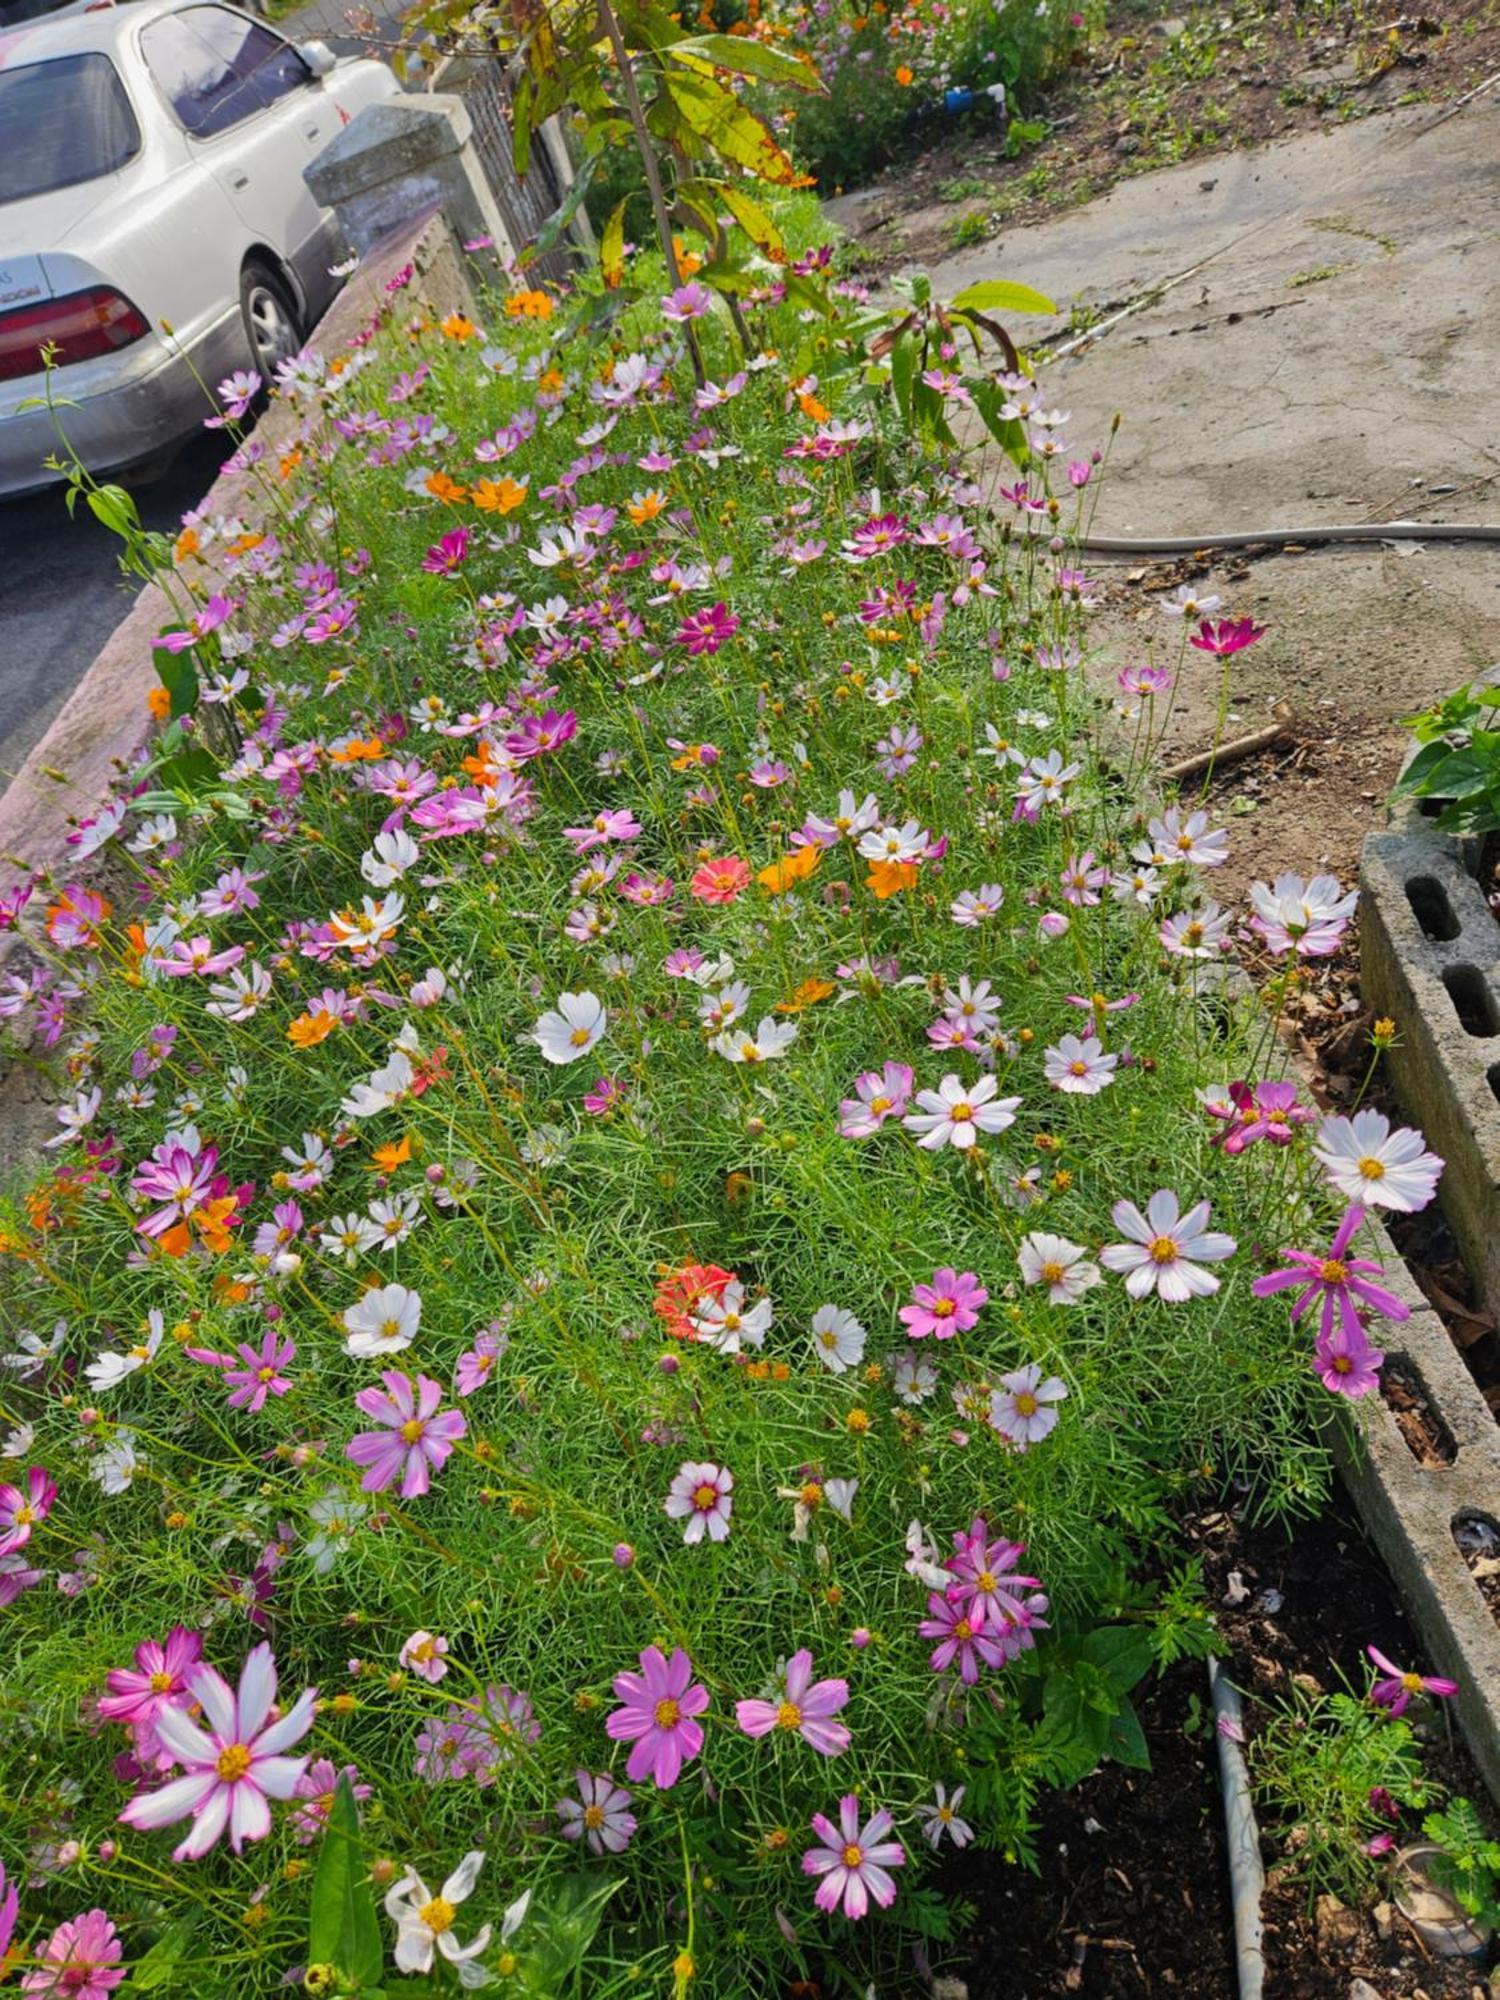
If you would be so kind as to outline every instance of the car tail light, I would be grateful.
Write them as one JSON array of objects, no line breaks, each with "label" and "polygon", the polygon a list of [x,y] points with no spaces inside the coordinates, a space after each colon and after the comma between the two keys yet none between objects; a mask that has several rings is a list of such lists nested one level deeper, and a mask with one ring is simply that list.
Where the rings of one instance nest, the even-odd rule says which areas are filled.
[{"label": "car tail light", "polygon": [[147,320],[130,301],[112,288],[101,286],[61,297],[35,302],[0,314],[0,382],[38,373],[43,367],[42,349],[51,346],[56,366],[65,366],[111,354],[144,337],[150,331]]}]

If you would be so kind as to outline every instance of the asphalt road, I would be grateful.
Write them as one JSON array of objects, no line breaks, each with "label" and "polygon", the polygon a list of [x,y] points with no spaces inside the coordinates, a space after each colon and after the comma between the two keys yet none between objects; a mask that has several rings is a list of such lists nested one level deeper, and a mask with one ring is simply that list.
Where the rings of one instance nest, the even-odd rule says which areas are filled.
[{"label": "asphalt road", "polygon": [[[81,510],[70,522],[58,488],[20,501],[0,502],[0,788],[5,783],[43,732],[106,638],[130,608],[135,586],[119,574],[116,540]],[[291,39],[326,39],[340,55],[389,54],[399,37],[398,22],[409,0],[358,7],[345,0],[312,0],[275,24]],[[228,447],[220,436],[206,434],[185,448],[164,478],[136,489],[136,500],[149,527],[175,531],[182,514],[202,500]],[[360,32],[354,32],[347,17],[353,13]]]}]

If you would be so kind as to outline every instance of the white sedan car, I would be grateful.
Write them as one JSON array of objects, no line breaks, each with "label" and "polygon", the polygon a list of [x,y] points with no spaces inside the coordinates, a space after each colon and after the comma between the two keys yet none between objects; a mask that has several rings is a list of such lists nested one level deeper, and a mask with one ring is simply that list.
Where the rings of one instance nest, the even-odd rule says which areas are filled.
[{"label": "white sedan car", "polygon": [[70,443],[91,471],[120,471],[158,460],[210,414],[203,388],[238,370],[253,369],[265,380],[299,345],[338,287],[329,270],[343,249],[335,217],[315,204],[302,171],[360,108],[399,90],[390,68],[374,60],[338,60],[321,42],[295,46],[262,22],[216,0],[95,0],[93,4],[0,30],[0,496],[45,485],[57,437],[46,409],[27,408],[46,388],[43,348],[53,352],[52,393]]}]

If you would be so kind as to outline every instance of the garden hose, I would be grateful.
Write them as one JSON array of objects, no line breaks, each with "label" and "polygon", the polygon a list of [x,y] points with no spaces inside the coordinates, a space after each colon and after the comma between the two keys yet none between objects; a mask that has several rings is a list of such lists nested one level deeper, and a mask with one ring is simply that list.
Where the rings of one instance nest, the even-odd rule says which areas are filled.
[{"label": "garden hose", "polygon": [[1262,2000],[1265,1972],[1261,1902],[1265,1884],[1258,1832],[1243,1749],[1243,1711],[1239,1692],[1229,1680],[1219,1659],[1210,1657],[1208,1664],[1223,1800],[1235,1941],[1237,1986],[1240,2000]]},{"label": "garden hose", "polygon": [[[1211,533],[1199,536],[1116,536],[1085,534],[1074,545],[1091,554],[1178,556],[1209,550],[1243,549],[1260,546],[1319,546],[1397,541],[1452,541],[1500,544],[1500,525],[1475,523],[1432,523],[1396,521],[1387,523],[1336,524],[1287,528]],[[1051,529],[1033,528],[1031,532],[1039,536]]]}]

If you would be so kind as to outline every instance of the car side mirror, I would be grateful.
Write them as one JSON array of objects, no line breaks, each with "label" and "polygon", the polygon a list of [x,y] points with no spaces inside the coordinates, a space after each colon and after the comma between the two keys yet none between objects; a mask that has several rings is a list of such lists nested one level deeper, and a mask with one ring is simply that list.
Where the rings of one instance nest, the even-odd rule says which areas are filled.
[{"label": "car side mirror", "polygon": [[297,45],[297,53],[308,69],[312,78],[316,80],[327,76],[337,65],[337,58],[333,50],[322,40],[311,40]]}]

